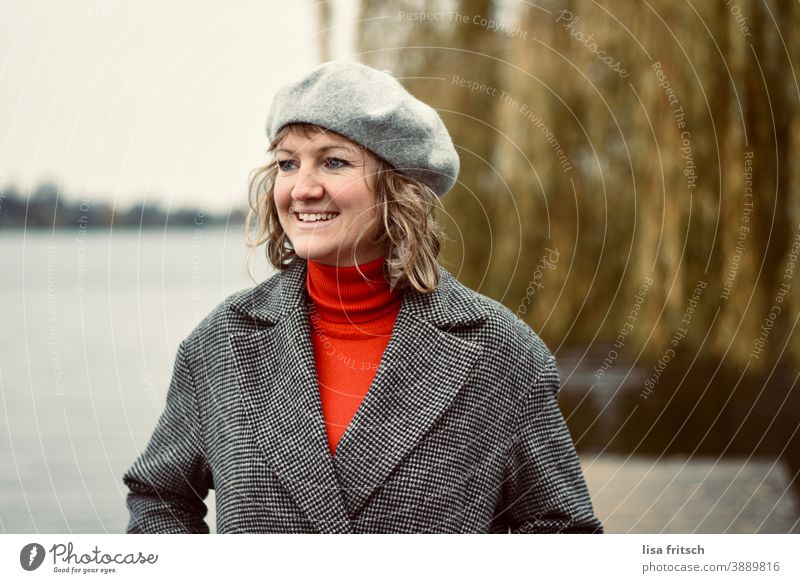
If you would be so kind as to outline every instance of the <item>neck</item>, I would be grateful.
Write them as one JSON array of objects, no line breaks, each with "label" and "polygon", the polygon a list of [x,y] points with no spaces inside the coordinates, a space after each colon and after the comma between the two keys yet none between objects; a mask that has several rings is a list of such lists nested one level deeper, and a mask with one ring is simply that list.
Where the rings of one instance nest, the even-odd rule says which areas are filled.
[{"label": "neck", "polygon": [[384,274],[384,257],[353,266],[329,266],[309,259],[306,281],[307,290],[321,319],[326,322],[340,324],[364,324],[380,320],[388,313],[398,309],[403,296],[396,290],[392,291]]}]

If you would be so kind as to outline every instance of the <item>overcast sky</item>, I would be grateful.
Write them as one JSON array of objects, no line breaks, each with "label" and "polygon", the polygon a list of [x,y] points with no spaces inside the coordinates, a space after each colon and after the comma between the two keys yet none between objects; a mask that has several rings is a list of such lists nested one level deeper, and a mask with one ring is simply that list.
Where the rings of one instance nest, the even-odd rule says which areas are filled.
[{"label": "overcast sky", "polygon": [[[0,4],[0,194],[13,185],[24,194],[46,179],[58,184],[69,198],[86,196],[94,200],[104,199],[125,206],[144,197],[157,198],[165,204],[203,206],[217,211],[244,204],[248,173],[262,161],[266,145],[264,125],[271,98],[282,84],[304,73],[318,62],[317,20],[313,1],[260,0],[248,1],[125,2],[121,0],[30,1],[16,0]],[[336,1],[334,58],[350,58],[358,0]]]}]

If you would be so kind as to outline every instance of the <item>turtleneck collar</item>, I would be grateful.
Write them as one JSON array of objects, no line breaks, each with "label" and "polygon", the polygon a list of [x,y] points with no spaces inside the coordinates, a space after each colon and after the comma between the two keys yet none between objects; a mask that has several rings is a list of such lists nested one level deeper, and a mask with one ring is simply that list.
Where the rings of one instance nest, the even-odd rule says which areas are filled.
[{"label": "turtleneck collar", "polygon": [[[387,323],[387,318],[398,312],[403,294],[397,290],[391,290],[383,272],[385,259],[381,258],[355,266],[332,266],[308,260],[307,264],[306,287],[320,318],[326,323],[350,325],[358,323],[363,330],[363,325],[373,322],[383,328],[382,323]],[[393,323],[393,317],[388,320]]]}]

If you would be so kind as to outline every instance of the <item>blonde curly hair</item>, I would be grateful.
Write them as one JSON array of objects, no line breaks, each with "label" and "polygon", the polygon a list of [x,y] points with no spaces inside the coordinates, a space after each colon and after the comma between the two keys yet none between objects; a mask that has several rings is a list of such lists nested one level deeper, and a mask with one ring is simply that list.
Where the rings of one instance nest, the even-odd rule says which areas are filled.
[{"label": "blonde curly hair", "polygon": [[[381,227],[377,244],[386,248],[384,274],[393,289],[412,287],[423,293],[431,293],[439,285],[438,257],[445,235],[437,215],[442,208],[439,197],[428,187],[401,173],[368,149],[355,144],[375,166],[376,201]],[[281,270],[289,266],[297,255],[280,222],[274,198],[274,188],[278,167],[274,152],[285,137],[292,131],[309,138],[320,132],[334,132],[313,124],[295,123],[282,128],[268,149],[269,162],[251,172],[249,184],[249,211],[245,220],[246,244],[248,248],[248,262],[257,247],[265,243],[265,255],[274,268]],[[354,246],[352,263],[356,264]]]}]

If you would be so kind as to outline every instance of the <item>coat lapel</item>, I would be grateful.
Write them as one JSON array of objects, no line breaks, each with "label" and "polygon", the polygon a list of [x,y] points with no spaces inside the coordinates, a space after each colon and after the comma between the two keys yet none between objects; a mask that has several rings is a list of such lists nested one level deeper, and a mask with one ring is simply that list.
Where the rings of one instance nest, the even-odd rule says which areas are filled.
[{"label": "coat lapel", "polygon": [[255,332],[232,334],[231,343],[245,409],[259,445],[270,466],[319,532],[328,533],[349,533],[351,529],[335,474],[323,421],[307,312],[296,304],[300,298],[302,275],[295,269],[279,278],[280,288],[273,291],[282,299],[264,304],[252,301],[247,305],[242,301],[238,305],[271,325]]},{"label": "coat lapel", "polygon": [[355,517],[372,494],[431,427],[452,402],[463,385],[482,351],[478,345],[463,340],[413,316],[406,305],[398,315],[392,337],[385,351],[372,385],[338,445],[334,461],[342,492],[350,517]]},{"label": "coat lapel", "polygon": [[482,353],[481,347],[458,336],[457,327],[478,325],[487,315],[469,292],[441,267],[439,289],[429,294],[406,290],[392,335],[370,389],[338,445],[335,457],[331,457],[322,415],[305,293],[306,262],[296,258],[290,267],[233,301],[232,308],[250,316],[262,328],[254,332],[234,334],[230,337],[246,411],[265,456],[294,498],[321,532],[352,532],[349,518],[357,515],[367,500],[452,403]]}]

